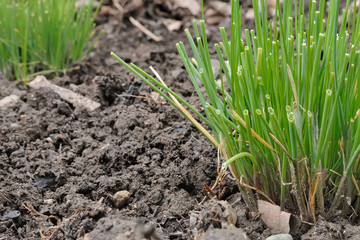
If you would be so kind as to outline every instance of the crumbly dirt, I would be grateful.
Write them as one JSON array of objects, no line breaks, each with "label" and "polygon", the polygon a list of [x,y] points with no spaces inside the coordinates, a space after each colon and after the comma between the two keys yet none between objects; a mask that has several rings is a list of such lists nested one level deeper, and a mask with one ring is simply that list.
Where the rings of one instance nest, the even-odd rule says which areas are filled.
[{"label": "crumbly dirt", "polygon": [[[0,109],[0,239],[81,239],[87,234],[87,239],[136,239],[159,236],[165,239],[192,239],[225,224],[228,219],[219,209],[226,210],[222,204],[207,201],[200,205],[205,196],[202,192],[205,184],[211,186],[217,177],[217,153],[201,134],[171,106],[153,95],[151,89],[130,73],[108,54],[113,51],[126,60],[133,62],[142,67],[154,66],[167,83],[196,107],[200,109],[190,82],[187,77],[175,47],[175,42],[187,40],[183,32],[169,32],[153,13],[159,6],[148,2],[145,9],[131,13],[154,33],[165,37],[166,41],[154,42],[127,21],[125,15],[123,23],[115,16],[102,16],[97,20],[104,34],[95,48],[85,60],[72,65],[74,70],[63,76],[53,79],[53,83],[72,90],[100,103],[102,107],[92,112],[75,107],[64,101],[54,92],[46,88],[36,90],[14,84],[0,76],[0,99],[13,93],[21,97],[18,103]],[[227,179],[221,199],[228,201],[237,216],[236,226],[242,229],[250,239],[263,239],[275,233],[264,226],[257,218],[253,219],[244,204],[234,182]],[[307,233],[303,231],[303,239],[352,239],[359,235],[360,229],[344,220],[335,220],[331,223],[321,220]],[[131,195],[122,206],[117,206],[113,199],[115,192],[127,190]],[[209,27],[209,41],[213,43],[221,40],[216,27]],[[203,216],[197,219],[193,222],[194,216]],[[213,215],[215,211],[221,215]],[[299,234],[295,239],[301,239]]]}]

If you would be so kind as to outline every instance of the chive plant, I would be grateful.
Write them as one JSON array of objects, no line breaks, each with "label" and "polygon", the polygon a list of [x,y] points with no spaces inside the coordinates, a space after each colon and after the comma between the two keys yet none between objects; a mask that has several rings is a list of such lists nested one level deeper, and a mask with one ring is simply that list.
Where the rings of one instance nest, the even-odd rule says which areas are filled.
[{"label": "chive plant", "polygon": [[[100,6],[93,13],[93,0],[77,9],[75,6],[76,1],[40,0],[19,0],[15,1],[11,0],[0,0],[0,71],[4,73],[8,78],[14,78],[26,81],[26,79],[40,73],[44,74],[57,73],[66,69],[70,63],[80,59],[89,51],[97,39],[100,34],[95,34],[95,27],[94,23],[95,17]],[[91,44],[87,43],[92,39]]]},{"label": "chive plant", "polygon": [[[334,217],[340,210],[345,217],[349,214],[356,215],[360,209],[359,167],[360,153],[360,85],[359,81],[360,69],[360,15],[357,11],[357,0],[353,9],[349,9],[350,0],[348,1],[340,19],[339,0],[329,0],[327,11],[326,0],[309,1],[309,8],[305,10],[305,0],[284,0],[282,4],[277,0],[275,17],[269,23],[267,13],[267,3],[263,0],[253,0],[255,30],[241,29],[242,15],[238,0],[231,0],[232,14],[229,40],[224,28],[219,29],[223,41],[215,45],[221,68],[221,79],[215,79],[211,64],[204,19],[199,24],[194,21],[195,38],[190,34],[189,30],[184,30],[192,50],[192,58],[188,55],[182,42],[176,45],[182,60],[205,112],[204,116],[168,87],[154,70],[156,78],[152,76],[133,64],[129,65],[114,53],[111,55],[159,93],[195,125],[221,153],[223,160],[222,171],[229,167],[238,184],[244,200],[251,210],[257,211],[257,199],[264,199],[300,215],[303,221],[315,222],[317,213],[327,217]],[[191,114],[196,116],[213,131],[210,135]],[[200,87],[206,88],[206,94],[202,94]]]}]

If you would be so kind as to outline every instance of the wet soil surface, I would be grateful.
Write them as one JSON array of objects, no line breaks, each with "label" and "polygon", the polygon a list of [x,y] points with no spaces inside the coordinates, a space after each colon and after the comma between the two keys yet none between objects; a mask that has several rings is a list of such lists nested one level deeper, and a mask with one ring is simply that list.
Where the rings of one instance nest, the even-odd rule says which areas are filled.
[{"label": "wet soil surface", "polygon": [[[167,83],[198,109],[200,107],[175,48],[176,41],[186,41],[184,32],[170,32],[158,21],[144,11],[139,17],[145,26],[155,33],[164,37],[166,41],[155,43],[127,21],[121,22],[114,17],[102,18],[99,22],[104,33],[96,47],[84,61],[74,64],[74,70],[66,76],[55,78],[52,82],[101,103],[101,107],[94,111],[77,108],[60,98],[58,94],[47,88],[33,89],[15,85],[0,76],[0,99],[11,94],[21,96],[16,104],[0,108],[0,239],[82,239],[86,233],[86,239],[139,239],[149,237],[156,239],[192,239],[210,228],[226,227],[232,222],[227,217],[229,204],[237,216],[236,226],[242,229],[250,239],[264,239],[274,233],[265,227],[259,220],[251,218],[233,181],[227,180],[221,198],[228,201],[224,203],[206,201],[200,205],[205,196],[202,192],[205,184],[212,186],[217,176],[218,159],[217,153],[201,134],[171,106],[153,96],[151,89],[130,73],[109,55],[112,50],[128,61],[133,62],[145,68],[151,65],[155,67]],[[359,234],[359,229],[347,223],[338,225],[325,222],[312,228],[305,239],[341,239]],[[215,43],[220,38],[216,27],[209,27],[209,41]]]}]

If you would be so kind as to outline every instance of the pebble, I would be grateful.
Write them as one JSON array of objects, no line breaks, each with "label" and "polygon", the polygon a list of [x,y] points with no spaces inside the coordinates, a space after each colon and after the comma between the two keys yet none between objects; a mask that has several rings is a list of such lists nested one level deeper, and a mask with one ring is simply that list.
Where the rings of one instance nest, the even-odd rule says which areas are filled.
[{"label": "pebble", "polygon": [[20,211],[16,210],[14,210],[7,212],[1,219],[1,221],[6,221],[10,219],[14,219],[20,216],[21,215]]},{"label": "pebble", "polygon": [[9,95],[11,96],[7,96],[2,99],[0,99],[0,108],[8,106],[12,106],[17,103],[20,99],[20,97],[16,95]]},{"label": "pebble", "polygon": [[198,240],[249,240],[249,239],[242,229],[230,228],[226,228],[228,229],[210,229]]},{"label": "pebble", "polygon": [[55,203],[55,199],[45,199],[44,202],[45,204],[49,204],[50,205],[54,203]]},{"label": "pebble", "polygon": [[276,234],[278,235],[273,235],[265,239],[268,240],[293,240],[292,236],[289,234]]},{"label": "pebble", "polygon": [[119,191],[115,193],[112,199],[115,206],[118,208],[122,207],[127,201],[130,198],[131,194],[131,193],[125,190],[121,190],[123,191]]},{"label": "pebble", "polygon": [[36,182],[37,187],[41,189],[44,188],[50,187],[54,185],[55,183],[55,177],[51,176],[47,176],[43,177],[38,177],[37,181]]}]

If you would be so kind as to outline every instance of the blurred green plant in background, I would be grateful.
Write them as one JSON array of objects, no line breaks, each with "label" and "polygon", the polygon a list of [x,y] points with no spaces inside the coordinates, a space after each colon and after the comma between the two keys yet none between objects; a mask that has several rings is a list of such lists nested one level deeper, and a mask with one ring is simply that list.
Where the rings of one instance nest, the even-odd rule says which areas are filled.
[{"label": "blurred green plant in background", "polygon": [[65,71],[69,64],[84,57],[89,51],[100,35],[95,33],[95,27],[94,20],[101,4],[101,2],[93,12],[93,0],[90,0],[88,4],[84,4],[76,8],[76,0],[0,0],[0,70],[7,78],[21,80],[26,84],[26,80],[38,74],[57,74],[61,71]]}]

